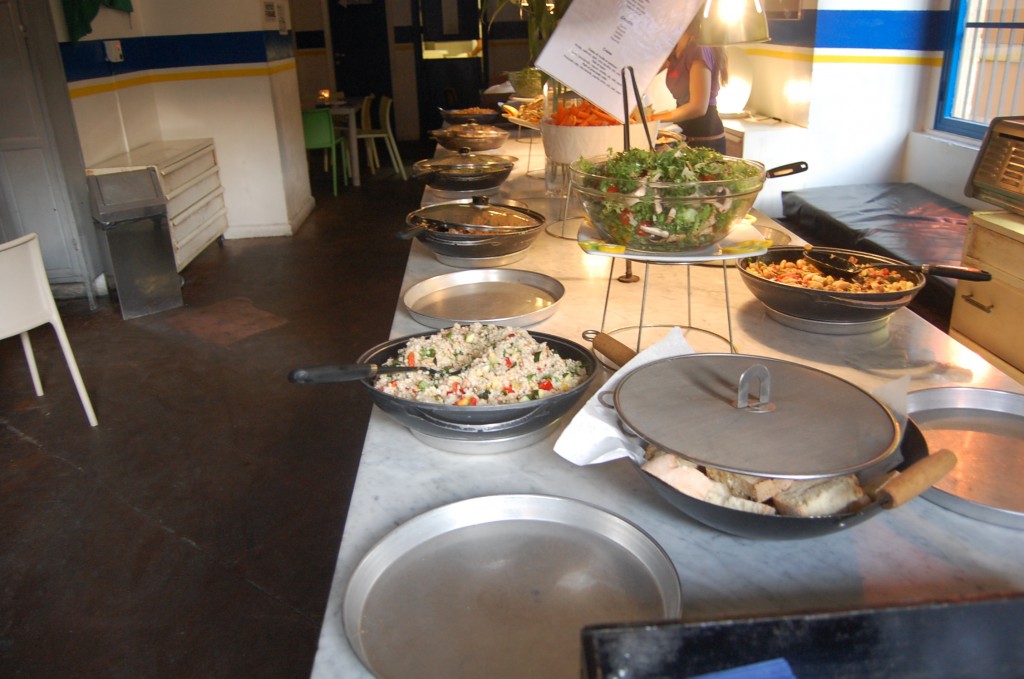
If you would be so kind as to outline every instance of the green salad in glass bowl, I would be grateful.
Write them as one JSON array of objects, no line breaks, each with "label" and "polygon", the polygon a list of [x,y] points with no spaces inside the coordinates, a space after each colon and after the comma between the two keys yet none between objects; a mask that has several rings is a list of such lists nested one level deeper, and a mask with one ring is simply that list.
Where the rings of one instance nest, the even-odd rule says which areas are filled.
[{"label": "green salad in glass bowl", "polygon": [[733,227],[741,222],[753,204],[763,185],[766,175],[764,165],[755,161],[726,156],[707,148],[682,147],[663,151],[632,149],[593,158],[581,158],[570,165],[571,187],[579,197],[589,220],[606,240],[634,251],[658,253],[685,253],[706,248],[724,239]]}]

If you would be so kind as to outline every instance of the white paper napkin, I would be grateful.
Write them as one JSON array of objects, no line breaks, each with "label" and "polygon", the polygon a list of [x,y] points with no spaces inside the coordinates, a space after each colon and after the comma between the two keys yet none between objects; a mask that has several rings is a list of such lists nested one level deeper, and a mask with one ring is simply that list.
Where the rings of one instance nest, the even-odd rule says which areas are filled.
[{"label": "white paper napkin", "polygon": [[638,438],[626,434],[621,428],[616,411],[600,402],[601,393],[613,393],[619,380],[632,370],[652,361],[673,356],[689,354],[693,352],[680,327],[673,327],[662,340],[639,353],[611,376],[568,424],[556,442],[554,448],[555,452],[565,459],[577,465],[598,464],[625,457],[631,457],[642,464],[644,457],[644,452]]}]

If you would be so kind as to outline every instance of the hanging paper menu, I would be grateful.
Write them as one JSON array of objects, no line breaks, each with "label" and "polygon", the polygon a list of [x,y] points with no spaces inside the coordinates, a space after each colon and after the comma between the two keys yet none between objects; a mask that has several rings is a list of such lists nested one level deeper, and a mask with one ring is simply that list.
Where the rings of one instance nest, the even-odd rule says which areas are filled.
[{"label": "hanging paper menu", "polygon": [[[574,0],[560,21],[536,61],[537,67],[624,123],[622,83],[622,68],[632,67],[641,93],[645,90],[702,4],[704,0]],[[631,81],[627,79],[628,95],[634,100]]]}]

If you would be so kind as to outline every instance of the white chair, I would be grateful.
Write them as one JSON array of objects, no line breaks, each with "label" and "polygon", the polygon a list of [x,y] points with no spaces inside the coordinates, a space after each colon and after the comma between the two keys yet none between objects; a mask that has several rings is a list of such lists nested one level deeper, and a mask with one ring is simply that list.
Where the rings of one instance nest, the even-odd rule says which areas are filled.
[{"label": "white chair", "polygon": [[382,95],[379,100],[379,128],[373,128],[368,113],[364,110],[363,117],[357,137],[366,140],[367,154],[367,163],[373,175],[380,166],[379,157],[377,153],[376,142],[379,139],[383,140],[387,149],[396,172],[405,180],[407,175],[398,150],[397,143],[392,130],[391,121],[391,112],[393,101],[388,95]]},{"label": "white chair", "polygon": [[0,245],[0,340],[20,335],[22,344],[37,396],[43,396],[43,390],[30,340],[28,331],[48,323],[53,326],[89,422],[93,426],[97,426],[98,422],[81,376],[52,294],[36,233],[32,233]]}]

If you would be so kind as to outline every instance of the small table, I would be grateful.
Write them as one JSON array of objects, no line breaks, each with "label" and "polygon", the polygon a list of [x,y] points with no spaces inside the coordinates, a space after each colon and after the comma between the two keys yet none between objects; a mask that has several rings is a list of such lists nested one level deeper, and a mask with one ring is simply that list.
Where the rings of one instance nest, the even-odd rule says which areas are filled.
[{"label": "small table", "polygon": [[342,102],[332,101],[329,107],[333,116],[345,116],[347,120],[347,130],[350,164],[350,174],[353,186],[360,186],[360,167],[358,149],[358,129],[357,112],[361,107],[362,98],[347,99]]}]

